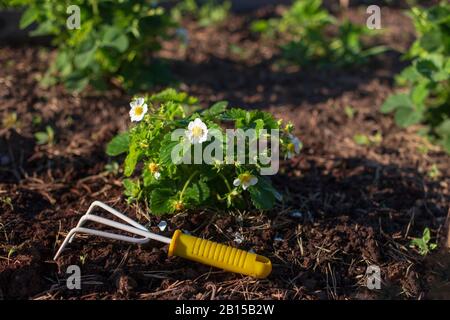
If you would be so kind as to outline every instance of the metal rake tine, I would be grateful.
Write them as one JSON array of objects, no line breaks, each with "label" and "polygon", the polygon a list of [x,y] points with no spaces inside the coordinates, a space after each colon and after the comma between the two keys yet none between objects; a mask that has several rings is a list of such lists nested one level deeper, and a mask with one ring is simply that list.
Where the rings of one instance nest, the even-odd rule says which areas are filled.
[{"label": "metal rake tine", "polygon": [[[112,214],[120,219],[125,221],[131,225],[135,227],[144,231],[149,231],[145,227],[121,213],[115,209],[111,207],[100,201],[94,201],[90,206],[86,212],[79,221],[76,227],[82,227],[83,223],[87,221],[92,220],[93,219],[82,219],[86,216],[96,216],[91,214],[95,207],[99,207]],[[69,243],[73,242],[74,235],[70,238]]]},{"label": "metal rake tine", "polygon": [[[76,227],[70,230],[56,254],[53,260],[56,260],[69,242],[70,244],[77,233],[83,233],[102,237],[117,240],[138,244],[142,244],[147,242],[152,239],[168,244],[171,242],[171,239],[148,231],[145,227],[114,209],[99,201],[95,201],[91,205],[86,213],[80,219]],[[132,237],[109,232],[102,231],[83,227],[81,226],[87,221],[92,221],[101,224],[136,235],[141,236],[141,238]],[[116,221],[91,214],[92,211],[95,206],[99,206],[112,214],[125,221],[130,224],[124,224]]]},{"label": "metal rake tine", "polygon": [[149,241],[149,238],[136,238],[123,235],[116,234],[108,232],[86,228],[80,227],[75,228],[71,229],[54,257],[55,261],[60,255],[69,242],[69,240],[73,238],[77,233],[82,233],[94,235],[106,238],[128,242],[132,243],[141,244]]}]

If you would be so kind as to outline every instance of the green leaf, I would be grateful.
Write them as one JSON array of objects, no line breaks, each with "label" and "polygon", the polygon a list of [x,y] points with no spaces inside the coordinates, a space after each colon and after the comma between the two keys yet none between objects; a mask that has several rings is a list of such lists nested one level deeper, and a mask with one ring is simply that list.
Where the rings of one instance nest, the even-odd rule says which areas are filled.
[{"label": "green leaf", "polygon": [[27,27],[31,24],[38,18],[39,14],[39,10],[35,7],[34,6],[30,6],[23,14],[20,20],[20,21],[19,25],[21,29],[23,29]]},{"label": "green leaf", "polygon": [[264,130],[265,123],[263,119],[257,119],[254,121],[255,125],[256,136],[259,137],[260,132],[263,128]]},{"label": "green leaf", "polygon": [[173,102],[177,102],[189,104],[193,104],[198,102],[197,98],[192,97],[187,95],[187,93],[183,92],[178,92],[174,89],[172,88],[168,88],[158,93],[153,94],[149,99],[152,102],[157,102],[159,103],[171,101]]},{"label": "green leaf", "polygon": [[444,136],[450,136],[450,119],[447,119],[445,120],[439,124],[439,125],[436,129],[436,131],[439,135]]},{"label": "green leaf", "polygon": [[86,51],[77,54],[74,60],[76,70],[77,69],[83,69],[87,67],[94,62],[94,59],[96,51],[96,47],[95,46],[90,49]]},{"label": "green leaf", "polygon": [[208,185],[202,180],[198,180],[185,190],[184,196],[183,196],[185,201],[191,203],[195,205],[199,205],[205,202],[209,197],[210,193]]},{"label": "green leaf", "polygon": [[411,245],[413,246],[417,246],[419,248],[423,248],[425,244],[422,238],[413,238],[411,241]]},{"label": "green leaf", "polygon": [[422,36],[419,41],[420,44],[423,48],[424,49],[429,52],[437,51],[440,47],[442,44],[441,34],[439,30],[433,29],[428,32],[422,35]]},{"label": "green leaf", "polygon": [[431,237],[430,231],[429,228],[425,228],[423,232],[423,238],[422,238],[425,243],[428,243],[430,241]]},{"label": "green leaf", "polygon": [[125,132],[115,136],[108,144],[106,150],[107,155],[112,156],[116,156],[128,151],[130,142],[130,137],[129,132]]},{"label": "green leaf", "polygon": [[371,48],[370,48],[363,51],[361,54],[362,57],[369,57],[378,55],[385,52],[390,48],[386,46],[376,46]]},{"label": "green leaf", "polygon": [[171,189],[156,189],[151,192],[150,201],[150,209],[152,213],[159,215],[167,213],[171,213],[175,212],[174,203],[176,200],[174,193]]},{"label": "green leaf", "polygon": [[69,66],[70,66],[71,63],[70,58],[68,52],[61,50],[60,50],[57,55],[57,57],[55,61],[55,67],[61,72]]},{"label": "green leaf", "polygon": [[65,86],[68,90],[78,92],[82,91],[88,84],[89,83],[89,79],[87,78],[85,74],[80,71],[76,71],[72,73],[65,79]]},{"label": "green leaf", "polygon": [[370,145],[370,140],[368,136],[364,134],[355,134],[353,138],[356,144],[361,145],[366,145],[366,146]]},{"label": "green leaf", "polygon": [[116,49],[120,52],[124,52],[128,49],[129,43],[128,39],[126,35],[120,28],[113,26],[105,26],[103,30],[103,35],[101,45],[107,47],[111,47]]},{"label": "green leaf", "polygon": [[225,113],[223,116],[224,119],[233,120],[244,120],[246,117],[247,112],[245,110],[236,108],[233,108],[229,110],[225,112]]},{"label": "green leaf", "polygon": [[431,78],[434,72],[435,72],[438,70],[435,64],[430,60],[418,60],[416,64],[417,71],[423,75],[428,78]]},{"label": "green leaf", "polygon": [[29,32],[31,33],[28,33],[32,36],[40,36],[47,35],[53,33],[54,29],[54,24],[52,20],[48,20],[41,23],[39,23],[37,28]]},{"label": "green leaf", "polygon": [[252,23],[250,27],[251,31],[257,33],[262,33],[267,32],[269,28],[269,24],[268,21],[264,20],[257,20],[253,22]]},{"label": "green leaf", "polygon": [[398,108],[412,108],[412,102],[410,98],[407,94],[396,94],[388,97],[381,107],[381,112],[386,113],[392,112],[393,111]]},{"label": "green leaf", "polygon": [[398,125],[402,127],[406,127],[420,122],[422,119],[423,114],[419,111],[417,111],[411,108],[407,108],[401,107],[396,110],[395,115],[395,120]]},{"label": "green leaf", "polygon": [[412,82],[418,81],[422,76],[421,75],[413,65],[412,65],[410,66],[409,66],[404,69],[403,70],[396,80],[406,80]]},{"label": "green leaf", "polygon": [[258,178],[258,183],[255,185],[248,188],[251,198],[253,205],[258,209],[263,210],[267,210],[272,209],[274,205],[276,200],[282,201],[282,197],[273,187],[269,179],[262,176]]},{"label": "green leaf", "polygon": [[220,101],[216,103],[209,108],[202,112],[202,116],[203,115],[209,119],[219,115],[226,111],[228,103],[227,101]]},{"label": "green leaf", "polygon": [[443,136],[440,142],[440,143],[447,152],[448,153],[450,154],[450,134],[445,135],[447,136]]},{"label": "green leaf", "polygon": [[181,143],[182,142],[176,141],[172,141],[171,138],[171,133],[167,133],[164,137],[161,143],[160,154],[160,163],[163,165],[170,165],[174,164],[173,162],[172,155],[172,151],[174,147]]},{"label": "green leaf", "polygon": [[128,200],[136,200],[140,198],[140,194],[141,190],[139,182],[139,180],[136,181],[136,182],[130,179],[124,179],[122,183],[123,183],[125,191],[124,190],[124,194],[130,199]]},{"label": "green leaf", "polygon": [[47,133],[45,132],[38,132],[34,134],[37,141],[37,144],[41,144],[39,145],[46,144],[48,142],[49,138]]},{"label": "green leaf", "polygon": [[53,143],[55,139],[55,134],[53,128],[49,126],[46,126],[46,131],[44,132],[39,132],[35,133],[35,137],[37,141],[37,144],[41,144],[39,145],[46,144],[53,144]]},{"label": "green leaf", "polygon": [[412,89],[411,94],[411,99],[415,106],[423,106],[425,99],[429,96],[428,83],[425,81],[419,84]]},{"label": "green leaf", "polygon": [[125,160],[124,168],[124,172],[125,176],[130,176],[133,172],[136,166],[140,153],[137,148],[136,144],[132,143],[131,144],[129,150],[129,152]]}]

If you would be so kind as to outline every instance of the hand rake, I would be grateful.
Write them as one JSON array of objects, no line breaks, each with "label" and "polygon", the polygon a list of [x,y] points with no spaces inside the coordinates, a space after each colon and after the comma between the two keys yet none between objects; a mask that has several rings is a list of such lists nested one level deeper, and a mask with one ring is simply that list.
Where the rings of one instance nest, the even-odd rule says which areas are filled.
[{"label": "hand rake", "polygon": [[[201,263],[226,270],[226,271],[238,273],[258,278],[266,278],[270,273],[272,269],[271,261],[266,257],[232,247],[189,235],[176,230],[171,238],[159,235],[151,232],[145,227],[109,206],[99,201],[94,201],[91,205],[86,213],[80,219],[76,227],[70,230],[54,258],[55,261],[69,242],[70,244],[77,233],[83,233],[131,243],[140,244],[146,243],[152,239],[158,241],[169,244],[168,256],[178,256]],[[135,236],[130,236],[82,227],[86,221],[92,221],[119,230],[124,231]],[[92,214],[95,207],[100,207],[128,224],[121,223]]]}]

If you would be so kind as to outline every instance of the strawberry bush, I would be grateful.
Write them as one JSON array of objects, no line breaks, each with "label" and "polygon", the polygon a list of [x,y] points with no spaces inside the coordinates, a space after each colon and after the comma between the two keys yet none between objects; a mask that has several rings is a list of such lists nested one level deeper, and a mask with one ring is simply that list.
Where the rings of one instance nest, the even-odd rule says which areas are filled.
[{"label": "strawberry bush", "polygon": [[[158,5],[158,1],[148,1],[144,0],[130,1],[90,0],[61,1],[43,0],[7,0],[7,5],[26,8],[20,22],[20,28],[25,28],[33,23],[37,23],[37,28],[30,33],[35,36],[51,35],[53,44],[58,48],[57,57],[40,83],[46,86],[61,82],[70,90],[81,91],[89,84],[98,89],[105,89],[112,78],[116,84],[128,89],[143,90],[164,78],[168,80],[168,73],[162,64],[151,58],[152,54],[160,49],[160,44],[162,40],[168,37],[169,30],[174,24],[165,9]],[[67,9],[76,5],[80,10],[79,28],[69,29],[66,23],[72,12]]]},{"label": "strawberry bush", "polygon": [[[369,58],[386,50],[385,46],[376,46],[370,47],[364,44],[362,39],[375,34],[374,30],[369,30],[365,26],[357,25],[349,21],[340,22],[331,15],[328,11],[323,8],[322,0],[298,0],[280,17],[255,21],[250,28],[255,32],[261,33],[267,37],[283,36],[289,40],[281,46],[281,64],[295,64],[303,66],[313,63],[320,66],[328,66],[342,67],[367,63]],[[332,33],[333,28],[338,30]]]},{"label": "strawberry bush", "polygon": [[418,37],[404,57],[410,59],[412,63],[402,71],[396,78],[397,85],[403,90],[399,93],[389,96],[382,106],[381,111],[385,113],[394,113],[396,123],[400,126],[405,127],[416,124],[423,124],[425,129],[423,133],[427,134],[431,139],[440,144],[450,153],[450,87],[449,82],[450,74],[450,5],[446,0],[428,9],[412,8],[411,13]]},{"label": "strawberry bush", "polygon": [[[142,200],[149,204],[150,211],[154,214],[174,213],[186,209],[193,209],[203,207],[245,208],[251,205],[262,210],[273,208],[276,202],[282,200],[281,194],[273,187],[269,178],[261,174],[271,163],[262,161],[263,156],[278,154],[279,149],[286,159],[297,155],[301,148],[301,142],[292,133],[294,129],[291,123],[283,124],[282,120],[276,120],[270,113],[256,110],[248,111],[238,108],[228,108],[226,101],[221,101],[202,111],[194,111],[198,106],[197,99],[172,89],[168,89],[157,94],[143,97],[136,97],[130,104],[130,118],[135,124],[127,131],[116,136],[107,146],[107,154],[111,156],[126,154],[124,162],[124,174],[127,178],[123,182],[129,201]],[[236,152],[229,158],[227,151],[235,148],[226,137],[226,129],[230,129],[234,132],[244,132],[249,129],[257,134],[244,138],[245,152]],[[203,155],[214,145],[215,149],[211,161],[180,162],[182,158],[191,156],[197,147]],[[258,148],[258,158],[255,162],[249,147],[258,140],[274,133],[278,133],[266,148]],[[221,150],[228,155],[224,160],[216,150]],[[174,139],[173,132],[182,133]],[[130,178],[136,172],[140,173],[138,177]]]}]

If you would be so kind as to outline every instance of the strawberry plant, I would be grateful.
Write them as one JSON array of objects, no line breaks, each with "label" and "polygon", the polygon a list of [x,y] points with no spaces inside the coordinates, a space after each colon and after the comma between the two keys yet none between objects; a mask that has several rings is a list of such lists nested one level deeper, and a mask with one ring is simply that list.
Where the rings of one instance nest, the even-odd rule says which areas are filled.
[{"label": "strawberry plant", "polygon": [[221,23],[226,20],[229,15],[231,7],[231,2],[229,1],[206,0],[199,3],[198,1],[194,0],[182,0],[171,10],[172,16],[176,21],[180,21],[182,17],[187,15],[191,16],[197,20],[200,26],[205,27],[212,25]]},{"label": "strawberry plant", "polygon": [[[62,1],[40,0],[6,0],[10,6],[17,6],[26,8],[19,23],[21,28],[27,27],[33,23],[37,23],[37,27],[30,35],[50,35],[54,44],[58,49],[57,56],[42,81],[42,85],[50,85],[61,81],[70,90],[80,91],[89,84],[98,89],[104,89],[111,79],[125,88],[144,89],[163,78],[167,79],[168,75],[162,65],[153,60],[151,54],[160,49],[160,41],[167,37],[168,29],[174,25],[169,16],[163,8],[159,6],[157,1],[137,0],[133,1],[90,0]],[[68,28],[68,20],[71,14],[78,14],[68,9],[79,7],[79,27]]]},{"label": "strawberry plant", "polygon": [[[278,162],[279,150],[287,159],[300,153],[301,143],[292,133],[294,129],[290,123],[283,125],[282,120],[276,120],[270,113],[259,111],[248,111],[238,108],[228,109],[225,101],[218,102],[207,109],[189,114],[188,110],[197,104],[197,99],[172,89],[168,89],[160,93],[149,96],[135,98],[130,105],[130,118],[135,124],[126,132],[118,135],[107,145],[107,155],[116,156],[126,152],[124,164],[124,174],[128,178],[124,180],[125,193],[130,200],[142,200],[147,202],[153,214],[172,213],[183,210],[209,206],[213,207],[244,208],[250,205],[262,210],[272,208],[277,200],[281,200],[281,195],[272,185],[270,180],[266,175],[276,173]],[[139,178],[130,178],[134,172],[139,172]],[[270,139],[269,144],[260,143]]]},{"label": "strawberry plant", "polygon": [[[386,50],[384,46],[366,47],[362,41],[362,37],[373,35],[373,31],[369,30],[364,26],[355,25],[349,21],[339,22],[323,8],[321,0],[298,0],[279,18],[255,21],[250,28],[255,32],[261,33],[269,37],[274,37],[278,35],[283,35],[289,40],[281,46],[282,62],[289,64],[293,63],[303,66],[312,62],[318,65],[348,66],[366,63],[370,57]],[[338,31],[331,32],[334,26]]]},{"label": "strawberry plant", "polygon": [[411,240],[410,247],[415,248],[419,251],[420,254],[425,256],[426,255],[431,251],[437,248],[437,244],[435,243],[431,243],[431,236],[429,228],[425,228],[423,232],[423,234],[421,238],[414,238]]},{"label": "strawberry plant", "polygon": [[428,9],[423,9],[416,7],[412,8],[411,13],[418,37],[405,55],[406,59],[411,59],[411,64],[402,71],[396,78],[398,86],[406,89],[400,93],[389,96],[382,106],[381,111],[385,113],[394,113],[396,123],[400,126],[405,127],[419,123],[424,124],[426,133],[430,138],[443,146],[450,153],[450,88],[449,84],[450,74],[450,5],[446,0]]}]

